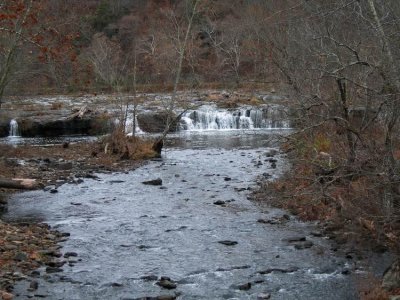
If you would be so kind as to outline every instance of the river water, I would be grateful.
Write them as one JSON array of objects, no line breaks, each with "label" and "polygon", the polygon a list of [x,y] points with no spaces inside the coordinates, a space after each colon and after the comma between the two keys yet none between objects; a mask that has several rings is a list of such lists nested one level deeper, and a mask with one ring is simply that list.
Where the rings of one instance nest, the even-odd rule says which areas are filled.
[{"label": "river water", "polygon": [[[34,292],[27,291],[29,280],[17,284],[18,299],[45,297],[49,299],[138,299],[163,295],[176,295],[180,299],[257,299],[268,294],[274,299],[358,299],[351,276],[342,274],[349,266],[346,259],[335,256],[327,240],[312,236],[313,226],[297,221],[293,216],[285,223],[271,224],[259,223],[259,219],[272,220],[280,217],[285,213],[275,209],[261,207],[247,199],[258,177],[263,176],[273,180],[285,170],[285,160],[279,153],[275,155],[270,150],[277,146],[273,141],[274,131],[259,130],[255,131],[240,131],[184,133],[172,136],[160,160],[155,160],[144,166],[128,173],[112,174],[99,174],[99,180],[88,179],[78,185],[62,185],[56,195],[45,191],[34,191],[15,195],[9,202],[6,220],[41,220],[63,232],[70,232],[70,238],[61,244],[63,253],[72,251],[77,253],[79,257],[71,257],[61,273],[47,274],[44,269],[40,270],[43,275],[39,281],[39,289]],[[150,275],[158,277],[166,276],[177,283],[177,289],[170,290],[160,287]],[[295,244],[286,240],[294,237],[305,237],[314,244],[310,249],[296,249]],[[142,181],[162,178],[162,186],[144,185]],[[222,245],[219,241],[232,241],[234,245]],[[225,201],[224,205],[213,204],[218,200]]]}]

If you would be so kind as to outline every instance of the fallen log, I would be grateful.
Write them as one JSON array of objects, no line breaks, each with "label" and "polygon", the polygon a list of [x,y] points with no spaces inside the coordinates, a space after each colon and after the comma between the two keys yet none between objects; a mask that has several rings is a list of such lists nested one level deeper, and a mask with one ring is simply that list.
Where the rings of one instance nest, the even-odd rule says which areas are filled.
[{"label": "fallen log", "polygon": [[34,179],[16,178],[12,178],[14,179],[0,179],[0,188],[13,189],[20,189],[31,190],[36,189],[40,187],[40,184]]}]

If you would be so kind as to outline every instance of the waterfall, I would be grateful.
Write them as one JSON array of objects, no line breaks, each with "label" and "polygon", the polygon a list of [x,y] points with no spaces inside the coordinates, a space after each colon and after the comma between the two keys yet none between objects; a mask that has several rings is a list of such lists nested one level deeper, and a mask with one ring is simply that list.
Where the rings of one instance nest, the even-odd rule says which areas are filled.
[{"label": "waterfall", "polygon": [[13,118],[10,122],[9,127],[9,137],[16,137],[20,136],[19,134],[18,125],[17,121],[14,119]]},{"label": "waterfall", "polygon": [[285,128],[290,128],[290,123],[287,119],[285,109],[280,106],[270,106],[262,108],[245,107],[234,110],[226,110],[218,109],[213,106],[206,105],[196,110],[188,111],[182,115],[180,129],[183,130],[218,130],[241,129],[249,129],[266,128],[270,129]]},{"label": "waterfall", "polygon": [[[132,135],[133,123],[133,117],[129,115],[126,120],[125,125],[125,131],[128,135]],[[142,134],[144,133],[140,128],[138,124],[137,117],[136,115],[135,119],[136,119],[135,125],[136,123],[136,127],[135,134]],[[115,118],[113,122],[113,126],[116,127],[118,127],[120,123],[121,122],[119,118]]]}]

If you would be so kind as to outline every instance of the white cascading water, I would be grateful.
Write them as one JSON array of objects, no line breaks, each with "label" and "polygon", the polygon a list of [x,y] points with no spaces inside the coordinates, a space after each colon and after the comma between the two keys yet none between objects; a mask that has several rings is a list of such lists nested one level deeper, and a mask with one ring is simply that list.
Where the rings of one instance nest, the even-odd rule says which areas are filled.
[{"label": "white cascading water", "polygon": [[10,126],[9,133],[9,137],[18,137],[19,135],[18,123],[17,122],[15,119],[13,119],[10,121],[9,128]]},{"label": "white cascading water", "polygon": [[[132,116],[128,116],[125,123],[125,131],[128,135],[132,135],[133,122],[133,118]],[[135,134],[142,134],[144,133],[140,128],[138,124],[137,117],[136,118],[136,123],[135,121],[136,126],[135,130]],[[116,127],[117,126],[120,124],[120,121],[117,117],[114,121],[113,125]]]},{"label": "white cascading water", "polygon": [[242,129],[247,129],[266,128],[270,129],[285,128],[290,128],[290,124],[285,115],[286,114],[282,107],[274,106],[275,107],[270,106],[262,110],[253,108],[242,108],[231,111],[218,109],[212,106],[204,106],[197,110],[191,110],[182,115],[180,129],[189,131],[194,130],[219,130]]}]

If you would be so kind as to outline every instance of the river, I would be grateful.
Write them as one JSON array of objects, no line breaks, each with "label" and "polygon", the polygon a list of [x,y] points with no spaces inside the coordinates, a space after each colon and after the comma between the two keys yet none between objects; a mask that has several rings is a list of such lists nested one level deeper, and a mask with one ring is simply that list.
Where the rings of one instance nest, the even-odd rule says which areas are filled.
[{"label": "river", "polygon": [[[273,180],[282,174],[286,166],[284,157],[275,151],[274,134],[279,131],[267,130],[243,131],[226,131],[182,133],[172,136],[161,158],[128,173],[100,174],[97,180],[88,179],[78,185],[67,184],[60,187],[57,195],[41,190],[14,195],[10,201],[6,220],[33,220],[44,221],[60,231],[71,233],[70,238],[62,243],[62,252],[76,252],[78,256],[67,258],[62,272],[47,275],[43,267],[38,291],[28,292],[29,280],[17,283],[18,299],[45,297],[49,299],[139,299],[164,295],[177,296],[177,299],[267,299],[269,294],[272,299],[358,299],[355,284],[346,270],[350,268],[348,260],[336,256],[327,240],[313,235],[314,225],[301,222],[279,210],[261,206],[247,199],[259,176]],[[159,286],[156,281],[162,276],[169,277],[177,287],[170,290]],[[162,178],[162,186],[145,185],[141,182]],[[281,222],[257,222],[261,220],[286,220]],[[306,238],[306,242],[296,240]]]}]

